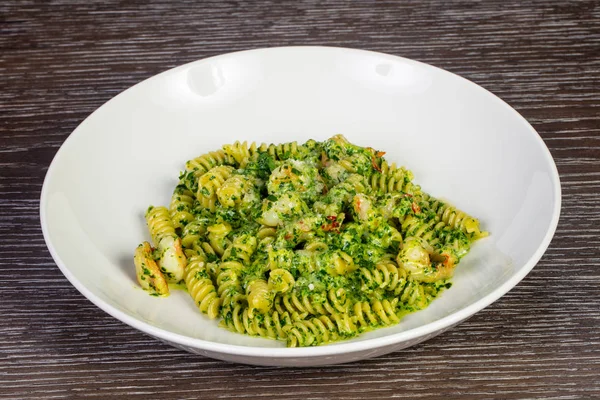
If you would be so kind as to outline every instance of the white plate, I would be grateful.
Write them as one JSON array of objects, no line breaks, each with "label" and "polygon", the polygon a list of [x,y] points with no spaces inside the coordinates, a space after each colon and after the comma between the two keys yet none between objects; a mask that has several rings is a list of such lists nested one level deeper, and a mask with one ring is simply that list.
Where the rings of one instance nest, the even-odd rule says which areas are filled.
[{"label": "white plate", "polygon": [[[228,54],[187,64],[158,75],[123,92],[98,109],[77,128],[59,150],[48,171],[41,194],[41,221],[45,240],[56,263],[74,286],[94,304],[127,324],[175,346],[217,359],[264,365],[307,366],[347,362],[388,353],[431,338],[486,307],[514,287],[536,264],[552,239],[559,218],[561,198],[559,177],[550,153],[537,133],[518,113],[494,95],[467,80],[437,68],[403,58],[368,51],[317,47],[293,47],[255,50]],[[132,260],[133,249],[147,236],[143,214],[149,204],[166,205],[186,160],[236,140],[271,142],[322,140],[341,132],[352,142],[386,151],[386,158],[406,166],[414,172],[416,181],[430,194],[445,198],[480,219],[492,236],[478,242],[458,267],[453,286],[425,310],[406,317],[399,325],[365,334],[350,341],[312,348],[287,348],[280,342],[229,333],[198,312],[186,292],[176,291],[168,298],[153,298],[137,287]]]}]

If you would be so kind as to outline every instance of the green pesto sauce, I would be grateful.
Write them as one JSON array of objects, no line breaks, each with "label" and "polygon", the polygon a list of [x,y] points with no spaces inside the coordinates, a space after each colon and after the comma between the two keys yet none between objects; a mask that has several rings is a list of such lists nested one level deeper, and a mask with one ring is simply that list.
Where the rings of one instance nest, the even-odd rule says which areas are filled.
[{"label": "green pesto sauce", "polygon": [[[238,330],[243,313],[252,311],[246,322],[261,328],[248,334],[281,329],[276,335],[294,345],[311,346],[349,338],[363,332],[394,324],[407,314],[425,308],[444,290],[450,288],[452,271],[476,239],[486,235],[479,231],[477,220],[430,196],[413,183],[411,171],[387,164],[380,151],[355,145],[339,135],[322,142],[312,140],[300,145],[293,143],[249,148],[242,162],[235,146],[223,146],[227,157],[208,165],[228,164],[235,168],[227,179],[237,179],[245,183],[227,194],[230,203],[220,204],[219,185],[226,185],[211,174],[214,188],[201,187],[198,180],[201,175],[196,169],[182,173],[174,195],[178,213],[193,216],[179,221],[175,231],[180,236],[187,256],[201,257],[210,266],[196,278],[210,278],[221,299],[220,313],[222,327]],[[250,288],[256,280],[268,282],[271,270],[286,269],[293,278],[292,284],[283,294],[270,287],[286,287],[278,277],[261,295],[271,307],[264,310],[250,309]],[[403,254],[405,241],[413,236],[420,239],[429,255],[412,265],[413,254]],[[329,338],[309,327],[316,319],[333,321]],[[211,233],[211,227],[226,226],[228,230],[221,236]],[[185,283],[169,284],[170,289],[185,289]],[[280,328],[271,320],[274,315],[282,321]],[[231,272],[231,261],[243,266]],[[214,205],[209,209],[205,200],[211,196]],[[302,302],[308,303],[313,311],[308,312]],[[228,289],[219,291],[219,285],[226,285]],[[184,203],[184,195],[192,199]]]}]

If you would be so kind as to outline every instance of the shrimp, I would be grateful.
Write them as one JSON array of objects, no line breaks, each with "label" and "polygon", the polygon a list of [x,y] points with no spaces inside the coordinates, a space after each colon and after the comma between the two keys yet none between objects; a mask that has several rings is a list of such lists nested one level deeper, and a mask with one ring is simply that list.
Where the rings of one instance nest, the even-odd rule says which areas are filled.
[{"label": "shrimp", "polygon": [[148,242],[144,242],[136,248],[134,255],[134,262],[136,269],[137,280],[143,289],[160,296],[166,296],[169,294],[169,290],[167,282],[162,272],[152,257],[152,248]]},{"label": "shrimp", "polygon": [[313,208],[318,212],[325,215],[336,215],[340,213],[344,207],[351,203],[354,197],[358,193],[363,193],[367,190],[368,186],[363,176],[356,174],[350,174],[343,182],[331,187],[323,199],[315,202]]},{"label": "shrimp", "polygon": [[331,185],[336,185],[341,183],[348,177],[348,173],[344,167],[338,163],[332,163],[324,168],[324,173],[329,179]]},{"label": "shrimp", "polygon": [[367,196],[361,193],[360,193],[353,197],[353,204],[354,210],[361,221],[366,222],[369,218],[369,212],[372,208],[371,202]]},{"label": "shrimp", "polygon": [[310,200],[315,201],[322,193],[324,186],[322,179],[318,172],[317,168],[305,162],[291,159],[286,161],[271,172],[267,186],[269,194],[278,194],[286,192],[295,192],[304,200]]},{"label": "shrimp", "polygon": [[397,257],[398,265],[410,274],[413,279],[417,281],[429,283],[450,278],[453,274],[457,261],[457,257],[447,251],[441,253],[441,254],[434,252],[433,248],[422,238],[414,237],[407,237]]},{"label": "shrimp", "polygon": [[378,208],[373,206],[374,199],[360,192],[359,194],[355,195],[352,201],[353,208],[356,216],[361,222],[365,224],[368,229],[373,233],[377,232],[381,233],[381,230],[385,228],[388,224],[384,218],[382,212]]},{"label": "shrimp", "polygon": [[293,189],[298,188],[302,185],[302,172],[304,163],[294,160],[288,161],[273,170],[269,178],[268,185],[268,189],[271,194],[278,192],[282,186],[289,186]]},{"label": "shrimp", "polygon": [[265,201],[263,204],[263,212],[259,222],[268,226],[280,226],[284,224],[284,222],[298,216],[302,215],[307,209],[306,205],[297,194],[292,192],[293,193],[285,193],[281,195],[274,201]]},{"label": "shrimp", "polygon": [[181,239],[177,237],[169,236],[164,236],[158,244],[159,261],[158,262],[159,267],[166,277],[168,281],[174,282],[178,282],[182,280],[187,262],[185,255],[182,248]]},{"label": "shrimp", "polygon": [[279,249],[282,248],[291,248],[302,242],[310,241],[319,229],[327,220],[320,216],[314,215],[308,215],[285,226],[278,231],[278,238],[275,244],[275,248]]}]

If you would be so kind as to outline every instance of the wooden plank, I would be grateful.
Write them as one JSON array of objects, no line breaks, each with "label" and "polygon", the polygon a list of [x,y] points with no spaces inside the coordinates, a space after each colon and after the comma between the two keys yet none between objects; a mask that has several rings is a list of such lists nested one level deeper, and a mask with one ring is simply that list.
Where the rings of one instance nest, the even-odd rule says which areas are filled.
[{"label": "wooden plank", "polygon": [[[381,398],[433,399],[444,395],[450,398],[532,398],[555,399],[600,398],[600,78],[600,3],[593,1],[396,2],[297,1],[248,3],[227,1],[184,2],[4,1],[0,6],[0,85],[0,316],[0,397],[7,399],[85,397],[237,398],[342,399]],[[166,69],[201,58],[243,49],[300,44],[326,45],[371,49],[427,62],[471,79],[506,100],[535,126],[555,157],[563,187],[563,209],[556,236],[543,259],[526,279],[502,299],[458,327],[424,344],[375,359],[327,368],[287,369],[235,365],[184,353],[137,332],[96,308],[73,288],[56,267],[45,246],[39,225],[38,204],[42,181],[52,157],[73,129],[91,112],[118,93],[136,83]]]}]

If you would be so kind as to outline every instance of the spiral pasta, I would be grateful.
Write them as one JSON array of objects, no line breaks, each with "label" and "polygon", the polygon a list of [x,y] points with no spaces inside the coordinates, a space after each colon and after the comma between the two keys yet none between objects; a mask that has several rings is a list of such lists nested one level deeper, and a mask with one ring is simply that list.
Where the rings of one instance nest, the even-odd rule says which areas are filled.
[{"label": "spiral pasta", "polygon": [[267,338],[274,339],[286,340],[287,336],[285,328],[292,325],[294,321],[301,320],[305,316],[295,315],[291,315],[288,313],[280,313],[276,311],[267,313],[258,318],[252,318],[249,314],[248,308],[238,303],[231,312],[225,315],[223,320],[221,326],[234,332]]},{"label": "spiral pasta", "polygon": [[242,264],[236,261],[229,261],[219,264],[216,280],[217,286],[217,292],[220,298],[222,306],[229,309],[236,306],[241,302],[246,300],[242,285],[242,274],[244,268]]},{"label": "spiral pasta", "polygon": [[485,237],[488,233],[479,231],[477,226],[477,232],[469,234],[458,228],[452,227],[442,220],[437,215],[429,218],[418,218],[413,215],[408,215],[401,221],[401,230],[405,237],[418,237],[425,240],[429,245],[434,247],[440,253],[452,253],[453,257],[462,257],[468,253],[473,238],[478,238]]},{"label": "spiral pasta", "polygon": [[257,147],[255,143],[251,143],[249,148],[247,141],[241,142],[237,141],[233,144],[228,144],[223,146],[223,150],[231,159],[235,160],[236,164],[239,168],[245,168],[247,164],[256,153],[257,151]]},{"label": "spiral pasta", "polygon": [[220,188],[233,172],[233,167],[222,165],[211,169],[199,177],[198,182],[197,197],[202,207],[214,213],[217,199],[217,190]]},{"label": "spiral pasta", "polygon": [[353,314],[357,323],[362,329],[371,328],[375,328],[379,326],[387,326],[398,323],[400,320],[396,313],[395,306],[398,300],[397,298],[391,301],[386,299],[382,300],[374,300],[371,302],[358,302],[353,305]]},{"label": "spiral pasta", "polygon": [[306,313],[313,315],[328,315],[338,313],[345,313],[349,311],[350,303],[345,288],[340,288],[336,289],[332,288],[329,291],[325,291],[320,293],[302,294],[292,292],[276,296],[274,308],[280,312],[288,312],[292,313],[296,312],[300,314]]},{"label": "spiral pasta", "polygon": [[405,314],[424,309],[444,290],[448,288],[455,269],[475,241],[487,235],[475,218],[449,204],[429,195],[413,182],[413,173],[385,160],[383,152],[350,143],[343,135],[336,135],[322,142],[311,140],[304,143],[261,144],[238,141],[188,161],[172,196],[169,207],[149,207],[146,213],[147,227],[155,247],[145,242],[135,250],[134,261],[139,285],[153,295],[165,296],[169,294],[168,282],[182,281],[199,311],[211,319],[220,319],[219,326],[237,333],[283,341],[290,347],[320,345],[351,338],[363,332],[399,323]]},{"label": "spiral pasta", "polygon": [[440,220],[449,226],[460,230],[476,239],[487,236],[487,232],[482,232],[479,227],[479,221],[460,210],[446,203],[444,203],[438,200],[435,200],[430,208],[435,211]]},{"label": "spiral pasta", "polygon": [[220,300],[205,264],[205,262],[200,256],[196,256],[189,259],[184,278],[187,290],[202,313],[207,314],[209,318],[214,319],[219,316]]},{"label": "spiral pasta", "polygon": [[257,241],[256,237],[248,234],[242,234],[233,238],[232,244],[223,251],[223,260],[231,260],[229,259],[237,260],[241,262],[245,265],[250,265],[251,258],[257,247]]},{"label": "spiral pasta", "polygon": [[241,202],[247,185],[250,185],[245,178],[239,175],[235,175],[228,178],[217,188],[216,192],[219,202],[222,206],[230,208]]},{"label": "spiral pasta", "polygon": [[268,282],[268,289],[274,293],[284,293],[290,290],[294,286],[295,282],[293,275],[288,271],[282,268],[278,268],[270,271]]},{"label": "spiral pasta", "polygon": [[328,272],[332,275],[344,275],[352,272],[357,269],[357,265],[354,262],[351,256],[344,252],[339,250],[337,251],[323,253],[320,255],[318,257],[319,262],[326,264]]},{"label": "spiral pasta", "polygon": [[221,165],[231,165],[234,161],[222,150],[219,150],[210,152],[193,159],[186,162],[186,172],[184,173],[183,180],[186,186],[191,192],[195,193],[198,185],[198,179],[204,174],[214,167]]},{"label": "spiral pasta", "polygon": [[169,208],[170,217],[176,230],[183,227],[195,219],[193,212],[193,206],[195,198],[193,193],[187,189],[186,185],[180,184],[176,188],[173,194]]},{"label": "spiral pasta", "polygon": [[153,241],[156,248],[153,256],[164,278],[170,282],[179,282],[183,277],[184,271],[187,261],[182,247],[181,240],[177,235],[168,211],[166,207],[154,207],[150,206],[146,213],[146,219],[148,228]]},{"label": "spiral pasta", "polygon": [[166,207],[150,207],[146,213],[146,219],[149,231],[155,246],[159,246],[158,245],[164,237],[176,237],[175,228],[168,211]]},{"label": "spiral pasta", "polygon": [[424,286],[413,280],[408,279],[403,286],[398,286],[394,292],[399,300],[404,306],[406,308],[412,311],[415,310],[420,310],[425,308],[433,298],[431,295],[424,290]]},{"label": "spiral pasta", "polygon": [[207,229],[203,224],[198,221],[193,221],[184,226],[182,230],[180,235],[182,242],[183,247],[186,249],[192,249],[197,250],[197,247],[200,247],[202,240],[205,236]]},{"label": "spiral pasta", "polygon": [[364,290],[370,290],[383,289],[389,291],[394,291],[405,282],[407,275],[405,271],[399,268],[393,260],[386,258],[388,259],[383,259],[376,263],[373,268],[363,267],[360,269],[362,281],[365,287]]},{"label": "spiral pasta", "polygon": [[209,243],[212,248],[219,256],[223,256],[225,249],[229,242],[226,238],[229,233],[231,232],[232,228],[229,224],[224,222],[207,227]]},{"label": "spiral pasta", "polygon": [[257,313],[263,314],[271,308],[273,299],[273,292],[269,288],[267,281],[263,279],[254,279],[247,285],[247,299],[249,310],[249,315],[251,318]]},{"label": "spiral pasta", "polygon": [[391,164],[391,165],[384,161],[381,167],[381,171],[375,172],[371,177],[369,182],[373,190],[385,193],[390,193],[397,192],[413,194],[419,192],[420,188],[412,183],[413,175],[412,173],[403,167],[398,168],[395,164]]},{"label": "spiral pasta", "polygon": [[285,160],[296,157],[300,154],[302,149],[295,141],[293,142],[285,143],[276,145],[272,144],[268,145],[262,144],[259,149],[261,151],[266,153],[278,160]]},{"label": "spiral pasta", "polygon": [[312,346],[324,344],[344,338],[350,338],[358,333],[356,325],[350,315],[341,313],[329,316],[325,315],[309,319],[297,320],[285,327],[284,330],[287,334],[287,342],[289,347]]}]

